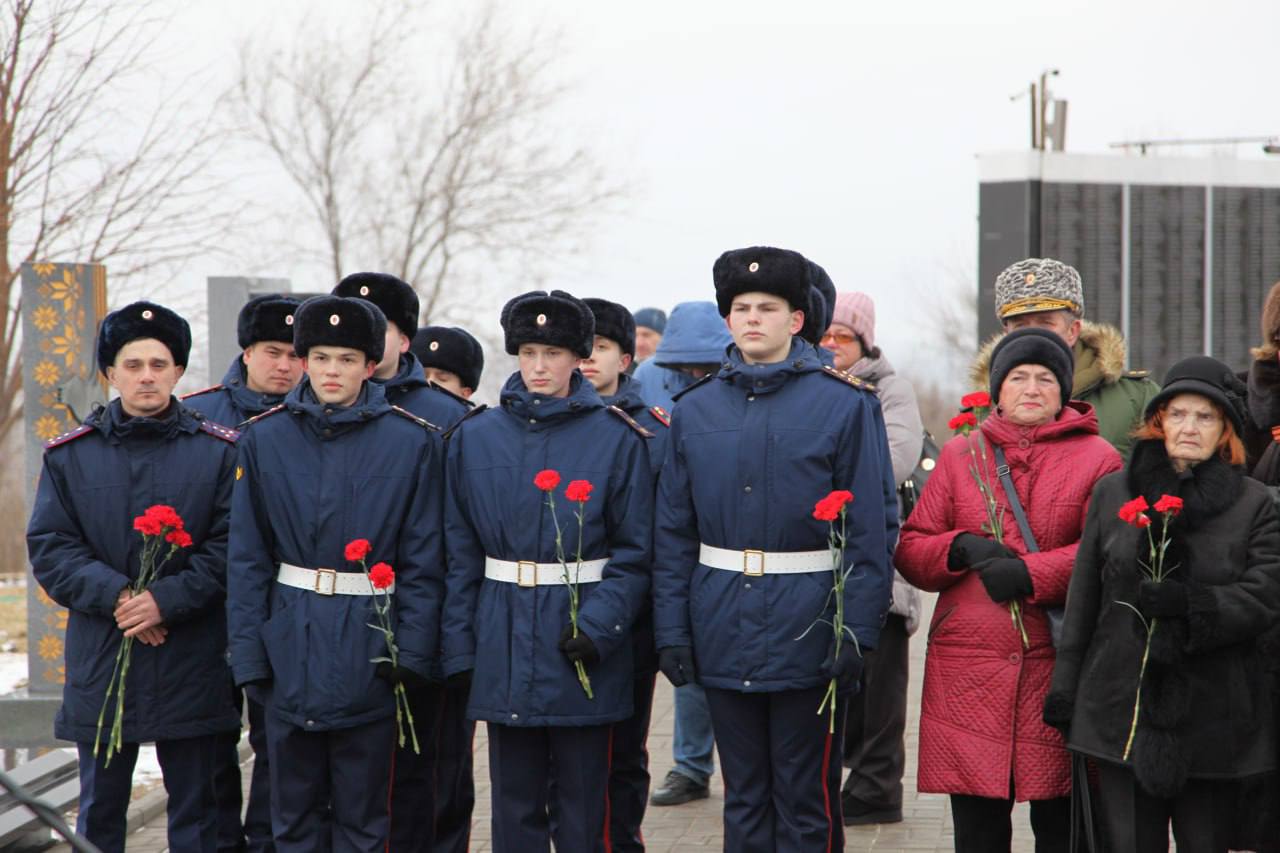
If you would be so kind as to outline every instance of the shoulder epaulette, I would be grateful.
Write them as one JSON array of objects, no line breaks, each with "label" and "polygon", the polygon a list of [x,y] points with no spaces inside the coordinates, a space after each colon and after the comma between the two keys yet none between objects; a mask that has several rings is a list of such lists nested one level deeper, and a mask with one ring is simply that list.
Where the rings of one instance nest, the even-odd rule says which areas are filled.
[{"label": "shoulder epaulette", "polygon": [[666,410],[659,406],[653,406],[649,408],[649,412],[661,423],[666,427],[670,427],[670,415]]},{"label": "shoulder epaulette", "polygon": [[457,394],[441,385],[429,380],[427,385],[434,390],[438,391],[459,402],[465,405],[469,408],[474,408],[477,404],[470,400]]},{"label": "shoulder epaulette", "polygon": [[1143,370],[1137,369],[1135,370],[1128,370],[1123,373],[1123,378],[1140,379],[1150,378],[1150,370]]},{"label": "shoulder epaulette", "polygon": [[281,403],[259,414],[244,421],[236,427],[241,432],[261,420],[286,408],[285,404]]},{"label": "shoulder epaulette", "polygon": [[480,404],[466,413],[464,416],[442,433],[441,437],[446,440],[466,421],[475,416],[488,409],[487,405]]},{"label": "shoulder epaulette", "polygon": [[392,411],[408,419],[413,421],[420,426],[431,430],[439,432],[441,428],[430,422],[397,405],[390,405]]},{"label": "shoulder epaulette", "polygon": [[673,402],[679,399],[693,390],[702,386],[714,378],[716,374],[711,373],[696,381],[691,385],[674,394],[672,397]]},{"label": "shoulder epaulette", "polygon": [[217,384],[209,387],[182,395],[179,398],[180,401],[184,401],[190,398],[215,391],[219,391],[224,389],[224,384]]},{"label": "shoulder epaulette", "polygon": [[872,383],[846,372],[829,365],[824,365],[822,369],[824,374],[847,384],[858,389],[874,393],[878,391],[877,387]]},{"label": "shoulder epaulette", "polygon": [[238,440],[240,433],[234,429],[229,428],[211,421],[205,419],[200,421],[200,430],[205,433],[233,444]]},{"label": "shoulder epaulette", "polygon": [[620,418],[637,433],[646,438],[651,438],[655,435],[644,427],[627,413],[626,411],[615,405],[610,405],[605,408],[612,413]]},{"label": "shoulder epaulette", "polygon": [[44,450],[49,450],[67,443],[94,430],[93,426],[87,424],[83,424],[78,427],[55,437],[44,444]]}]

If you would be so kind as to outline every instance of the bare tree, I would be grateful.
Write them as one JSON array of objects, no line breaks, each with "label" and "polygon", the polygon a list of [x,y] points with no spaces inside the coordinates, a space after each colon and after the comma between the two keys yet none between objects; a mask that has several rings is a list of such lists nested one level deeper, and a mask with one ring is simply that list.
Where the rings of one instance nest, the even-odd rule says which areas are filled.
[{"label": "bare tree", "polygon": [[540,253],[552,242],[560,250],[619,193],[583,146],[567,144],[552,115],[566,92],[551,75],[558,48],[556,40],[537,33],[517,36],[504,29],[491,7],[484,9],[446,46],[449,68],[442,83],[431,85],[415,70],[412,58],[441,55],[441,45],[427,39],[415,25],[412,12],[393,2],[380,3],[361,34],[308,31],[287,54],[260,44],[243,48],[236,97],[245,134],[268,150],[306,204],[308,232],[296,250],[324,266],[334,281],[359,266],[394,273],[416,287],[422,299],[424,321],[463,301],[459,264],[470,258],[500,261]]},{"label": "bare tree", "polygon": [[0,13],[0,385],[0,443],[22,419],[19,270],[22,263],[54,258],[110,265],[113,280],[172,267],[216,246],[231,222],[214,203],[221,186],[208,169],[218,135],[213,123],[191,120],[189,93],[175,91],[135,113],[120,106],[135,102],[129,85],[148,71],[148,51],[161,23],[146,4],[121,7],[106,0],[8,0]]}]

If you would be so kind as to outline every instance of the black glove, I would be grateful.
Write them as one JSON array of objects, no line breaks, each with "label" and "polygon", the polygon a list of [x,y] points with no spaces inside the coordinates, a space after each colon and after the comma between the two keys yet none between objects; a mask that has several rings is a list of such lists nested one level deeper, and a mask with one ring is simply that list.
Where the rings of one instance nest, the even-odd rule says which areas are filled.
[{"label": "black glove", "polygon": [[466,669],[451,675],[446,678],[445,684],[448,689],[463,692],[469,692],[472,683],[473,669]]},{"label": "black glove", "polygon": [[828,654],[819,669],[825,678],[837,680],[837,693],[848,693],[859,685],[864,669],[864,659],[858,652],[856,645],[851,641],[842,641],[838,657],[835,653],[834,639],[829,648]]},{"label": "black glove", "polygon": [[1186,589],[1183,583],[1170,580],[1158,582],[1143,578],[1140,584],[1138,598],[1139,609],[1148,620],[1162,618],[1186,617],[1188,606]]},{"label": "black glove", "polygon": [[948,568],[954,571],[974,567],[980,561],[1014,556],[1014,552],[1001,543],[997,542],[993,539],[966,532],[954,538],[948,552]]},{"label": "black glove", "polygon": [[434,682],[430,679],[407,667],[395,665],[388,661],[381,661],[376,664],[375,675],[394,686],[398,684],[404,686],[406,690],[415,691],[421,691],[431,686]]},{"label": "black glove", "polygon": [[1046,697],[1043,708],[1042,715],[1043,721],[1049,726],[1056,729],[1065,737],[1069,729],[1074,707],[1074,698],[1063,693],[1059,692],[1050,692]]},{"label": "black glove", "polygon": [[586,667],[600,662],[600,654],[592,640],[579,628],[577,637],[573,637],[573,625],[567,625],[561,633],[558,645],[559,650],[572,662],[581,661]]},{"label": "black glove", "polygon": [[1002,557],[978,562],[973,566],[973,570],[978,572],[989,596],[995,603],[1002,603],[1032,595],[1034,591],[1031,579],[1025,563],[1022,559],[1015,557]]},{"label": "black glove", "polygon": [[673,646],[659,649],[659,668],[668,679],[674,687],[679,687],[691,683],[697,683],[697,679],[691,646]]}]

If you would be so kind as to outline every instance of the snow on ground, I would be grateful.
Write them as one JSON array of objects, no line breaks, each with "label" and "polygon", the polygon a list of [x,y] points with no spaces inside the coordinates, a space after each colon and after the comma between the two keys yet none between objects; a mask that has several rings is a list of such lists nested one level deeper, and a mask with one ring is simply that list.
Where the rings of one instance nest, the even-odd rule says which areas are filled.
[{"label": "snow on ground", "polygon": [[0,695],[11,692],[20,687],[26,687],[28,680],[28,665],[26,653],[10,652],[0,653]]}]

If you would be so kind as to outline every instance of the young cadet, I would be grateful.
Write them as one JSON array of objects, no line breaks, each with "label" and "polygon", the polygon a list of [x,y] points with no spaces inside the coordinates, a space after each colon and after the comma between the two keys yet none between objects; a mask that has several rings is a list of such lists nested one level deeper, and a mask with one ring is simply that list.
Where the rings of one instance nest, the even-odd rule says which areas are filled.
[{"label": "young cadet", "polygon": [[[676,686],[694,680],[704,685],[725,779],[725,849],[739,851],[823,851],[842,848],[839,748],[844,707],[837,708],[835,734],[828,733],[828,715],[816,713],[832,678],[844,694],[857,686],[863,651],[874,648],[890,602],[892,549],[897,531],[897,505],[883,420],[874,394],[865,384],[822,363],[811,345],[798,338],[811,292],[809,264],[796,252],[757,246],[724,253],[712,267],[718,307],[735,341],[721,369],[677,397],[659,489],[654,570],[656,639],[662,670]],[[855,498],[848,506],[846,564],[853,567],[844,595],[844,619],[858,643],[844,642],[836,658],[831,627],[815,620],[832,618],[832,567],[827,524],[812,517],[815,504],[834,490],[850,490]]]},{"label": "young cadet", "polygon": [[[26,540],[35,578],[52,599],[68,609],[65,694],[55,722],[55,737],[76,742],[79,755],[80,791],[77,830],[103,851],[123,851],[132,777],[140,743],[154,741],[168,796],[168,843],[171,850],[214,851],[218,840],[213,784],[214,759],[219,737],[240,727],[225,666],[225,571],[236,434],[183,407],[171,394],[186,366],[192,339],[187,322],[166,307],[139,301],[105,316],[97,340],[97,366],[120,396],[92,412],[82,426],[49,442]],[[145,591],[132,595],[144,542],[133,521],[155,505],[171,506],[181,517],[193,544],[174,553]],[[98,719],[123,637],[134,638],[124,695],[123,750],[106,762],[106,746],[114,712],[106,713],[97,758]]]},{"label": "young cadet", "polygon": [[[632,629],[633,663],[635,671],[633,686],[634,711],[631,717],[614,726],[609,781],[610,811],[610,832],[613,851],[644,851],[641,829],[650,781],[646,743],[650,721],[657,662],[653,639],[652,608],[647,600]],[[647,443],[651,471],[656,479],[663,460],[669,419],[662,408],[647,406],[641,397],[638,383],[626,373],[636,354],[636,326],[631,312],[622,305],[601,299],[587,298],[582,301],[592,310],[595,322],[594,348],[590,356],[581,362],[581,372],[592,384],[606,405],[619,407],[654,435]]]},{"label": "young cadet", "polygon": [[[306,360],[307,375],[280,406],[250,422],[240,440],[229,551],[229,638],[232,668],[237,685],[257,685],[265,695],[275,846],[278,851],[382,851],[389,841],[388,786],[397,729],[393,685],[416,686],[426,677],[436,651],[443,576],[440,444],[423,420],[387,403],[382,384],[369,381],[385,347],[385,319],[373,303],[322,295],[305,301],[295,313],[295,350]],[[389,653],[383,635],[369,626],[375,619],[371,583],[345,554],[347,544],[359,538],[372,543],[366,564],[389,563],[396,573],[391,598],[398,667],[372,661]],[[418,727],[419,742],[432,734]]]},{"label": "young cadet", "polygon": [[[534,291],[509,300],[501,314],[507,352],[518,356],[520,369],[504,385],[499,409],[476,411],[446,436],[446,536],[449,564],[443,637],[445,673],[458,680],[473,672],[468,716],[488,722],[494,851],[547,851],[553,834],[557,849],[584,853],[606,850],[611,726],[633,715],[632,624],[648,596],[653,489],[642,429],[620,410],[608,408],[577,368],[580,359],[592,355],[594,320],[589,307],[567,293]],[[552,493],[571,571],[577,572],[581,595],[576,638],[570,624],[570,596],[556,554],[556,530],[545,493],[535,484],[535,476],[551,468],[562,480]],[[593,486],[585,505],[580,568],[576,565],[579,505],[566,499],[567,483],[586,480]],[[582,662],[594,693],[589,699],[575,672],[575,662]],[[556,798],[554,829],[548,819],[548,780]]]},{"label": "young cadet", "polygon": [[[220,384],[181,397],[182,403],[213,422],[235,427],[279,404],[302,377],[303,365],[293,349],[293,318],[300,301],[292,297],[273,294],[254,297],[242,307],[237,320],[238,345],[243,351],[234,358]],[[269,761],[261,697],[254,690],[244,697],[248,708],[249,738],[254,754],[248,806],[241,821],[242,793],[239,752],[240,731],[225,735],[216,756],[214,783],[218,803],[219,851],[266,853],[272,851],[269,786]]]},{"label": "young cadet", "polygon": [[470,333],[459,327],[427,326],[418,331],[411,344],[411,349],[422,365],[428,382],[469,402],[478,387],[484,364],[484,356],[482,346]]},{"label": "young cadet", "polygon": [[374,372],[373,381],[384,386],[386,399],[390,404],[400,406],[432,424],[444,429],[456,423],[469,409],[464,402],[428,383],[421,364],[409,347],[418,329],[419,298],[411,286],[397,277],[385,273],[363,272],[346,276],[332,291],[335,296],[365,299],[378,307],[386,318],[385,344],[383,354]]}]

